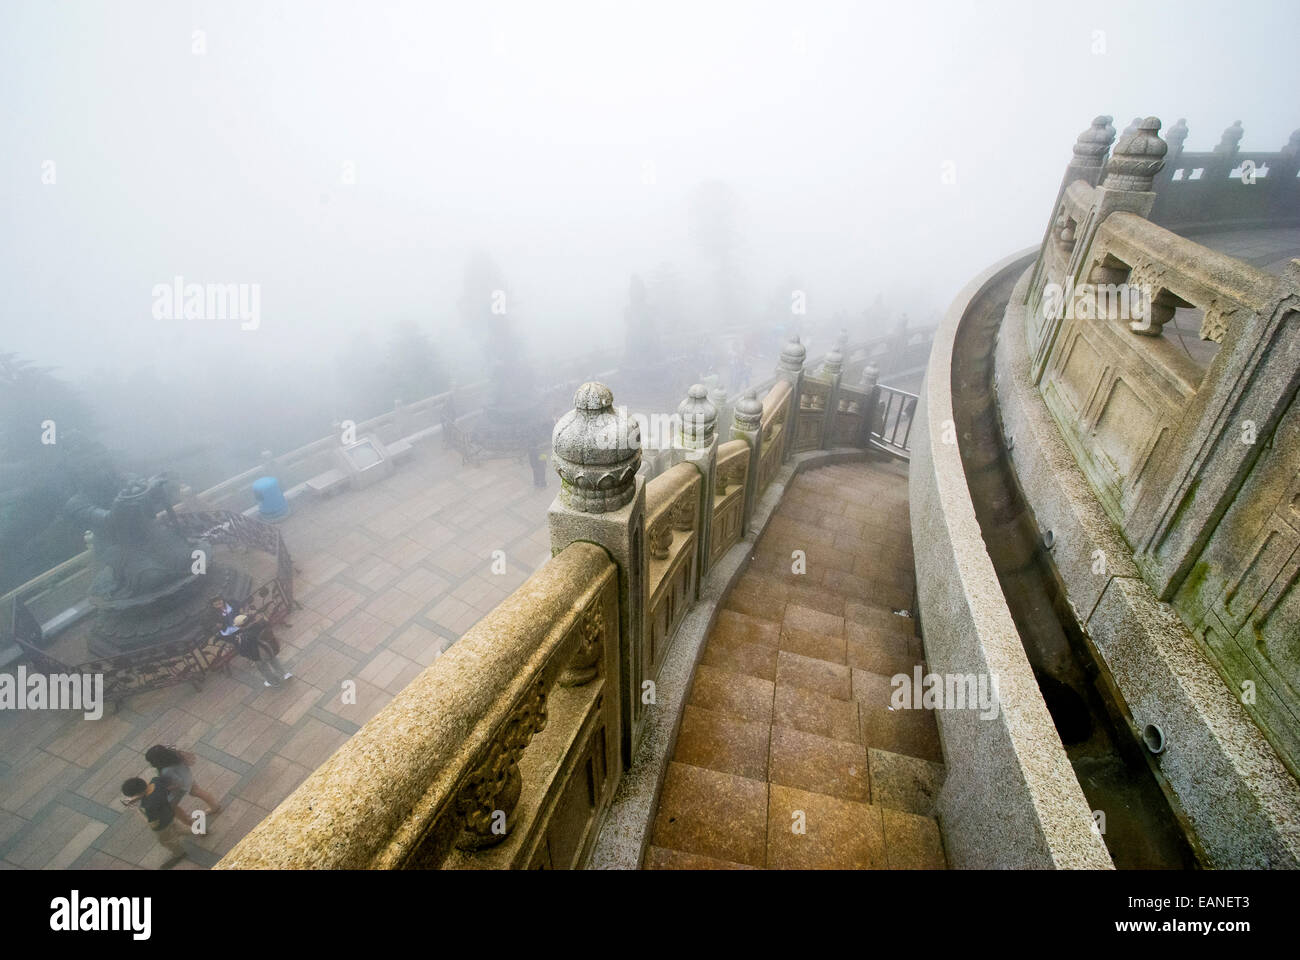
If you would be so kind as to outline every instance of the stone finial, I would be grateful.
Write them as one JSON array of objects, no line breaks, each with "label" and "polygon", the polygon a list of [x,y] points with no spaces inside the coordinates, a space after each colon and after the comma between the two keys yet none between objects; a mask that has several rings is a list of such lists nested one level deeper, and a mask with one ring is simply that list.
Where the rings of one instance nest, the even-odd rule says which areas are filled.
[{"label": "stone finial", "polygon": [[1220,142],[1214,149],[1213,153],[1229,157],[1235,156],[1238,151],[1240,141],[1244,134],[1241,120],[1235,120],[1223,133]]},{"label": "stone finial", "polygon": [[1073,148],[1073,154],[1077,165],[1096,168],[1102,165],[1102,159],[1106,154],[1115,138],[1115,131],[1112,117],[1103,115],[1094,118],[1090,127],[1079,134]]},{"label": "stone finial", "polygon": [[1112,190],[1147,191],[1151,189],[1155,175],[1161,170],[1168,147],[1158,134],[1161,124],[1157,117],[1148,117],[1140,122],[1136,130],[1120,137],[1109,160],[1103,187]]},{"label": "stone finial", "polygon": [[713,404],[715,411],[719,411],[727,404],[727,391],[720,386],[714,386],[708,393],[708,400]]},{"label": "stone finial", "polygon": [[734,425],[738,430],[753,431],[759,429],[761,422],[763,409],[762,404],[757,398],[756,390],[747,390],[734,409]]},{"label": "stone finial", "polygon": [[806,355],[806,348],[801,344],[797,335],[792,335],[783,347],[780,356],[779,365],[782,369],[792,372],[797,372],[802,368]]},{"label": "stone finial", "polygon": [[1135,117],[1121,133],[1120,136],[1123,137],[1129,136],[1137,132],[1143,120],[1143,117]]},{"label": "stone finial", "polygon": [[568,506],[585,513],[602,513],[616,510],[630,502],[635,493],[635,478],[642,456],[639,424],[613,411],[613,395],[607,386],[597,382],[587,382],[580,386],[574,398],[574,410],[564,415],[554,428],[552,461],[562,481],[560,501]]},{"label": "stone finial", "polygon": [[1169,146],[1169,153],[1174,154],[1181,153],[1189,131],[1185,118],[1179,118],[1172,127],[1167,130],[1164,138]]},{"label": "stone finial", "polygon": [[843,363],[843,353],[840,345],[838,342],[826,356],[824,362],[824,369],[827,374],[831,376],[838,376],[842,373]]},{"label": "stone finial", "polygon": [[1288,143],[1280,151],[1282,155],[1292,159],[1300,158],[1300,128],[1291,133]]},{"label": "stone finial", "polygon": [[681,420],[682,444],[688,449],[700,449],[707,448],[714,438],[718,414],[717,409],[708,397],[708,392],[704,386],[698,383],[691,386],[686,397],[679,405],[678,410]]},{"label": "stone finial", "polygon": [[868,389],[872,389],[878,384],[879,378],[879,367],[873,362],[869,362],[863,369],[861,376],[861,385]]}]

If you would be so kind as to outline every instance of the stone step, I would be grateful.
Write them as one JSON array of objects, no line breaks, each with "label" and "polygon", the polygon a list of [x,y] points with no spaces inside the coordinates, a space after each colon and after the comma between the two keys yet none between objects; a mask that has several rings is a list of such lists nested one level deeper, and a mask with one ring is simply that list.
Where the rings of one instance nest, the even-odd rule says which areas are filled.
[{"label": "stone step", "polygon": [[[746,571],[725,598],[692,681],[644,863],[647,869],[831,868],[943,868],[945,861],[933,805],[944,776],[934,716],[931,711],[891,709],[892,678],[923,665],[923,649],[912,619],[893,613],[911,605],[911,543],[898,544],[894,527],[906,524],[906,477],[869,463],[835,467],[832,477],[813,471],[796,477]],[[806,549],[806,573],[795,573],[788,562],[793,549]],[[866,486],[875,492],[853,499],[840,495]]]}]

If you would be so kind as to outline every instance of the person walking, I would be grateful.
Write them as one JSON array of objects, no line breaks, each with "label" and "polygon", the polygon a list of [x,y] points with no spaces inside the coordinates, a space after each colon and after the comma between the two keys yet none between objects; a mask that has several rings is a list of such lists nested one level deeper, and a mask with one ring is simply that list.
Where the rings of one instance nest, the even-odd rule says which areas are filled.
[{"label": "person walking", "polygon": [[124,781],[121,788],[123,796],[122,801],[124,805],[137,807],[145,818],[159,843],[172,854],[172,861],[186,857],[187,853],[181,841],[183,833],[176,819],[172,804],[168,795],[167,783],[160,775],[147,782],[142,778],[134,777]]},{"label": "person walking", "polygon": [[247,615],[238,615],[233,622],[238,631],[236,638],[239,653],[254,663],[264,678],[264,687],[278,687],[282,681],[290,679],[293,675],[285,669],[278,659],[280,644],[268,621],[259,614],[251,618]]},{"label": "person walking", "polygon": [[185,796],[191,795],[203,802],[208,807],[207,816],[212,817],[221,812],[222,807],[216,798],[195,783],[191,768],[196,759],[193,754],[163,745],[154,745],[145,752],[145,760],[158,771],[159,777],[166,783],[169,799],[177,815],[187,822],[192,818],[190,814],[179,805]]}]

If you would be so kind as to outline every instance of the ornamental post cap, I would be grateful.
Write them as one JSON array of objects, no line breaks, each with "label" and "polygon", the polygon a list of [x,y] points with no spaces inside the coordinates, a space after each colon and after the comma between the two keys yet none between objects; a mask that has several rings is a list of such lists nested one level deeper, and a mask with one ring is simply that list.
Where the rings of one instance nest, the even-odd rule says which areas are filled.
[{"label": "ornamental post cap", "polygon": [[798,335],[791,335],[781,350],[780,365],[784,368],[790,370],[798,370],[803,364],[806,357],[806,348],[800,341]]},{"label": "ornamental post cap", "polygon": [[707,389],[702,384],[696,383],[689,388],[687,396],[677,407],[681,419],[683,445],[691,449],[706,447],[713,440],[718,414],[717,409],[709,398]]},{"label": "ornamental post cap", "polygon": [[746,391],[735,407],[735,423],[739,428],[749,430],[755,429],[759,426],[762,416],[762,404],[757,398],[756,391],[751,389]]},{"label": "ornamental post cap", "polygon": [[1116,137],[1112,116],[1101,115],[1094,118],[1089,128],[1079,134],[1073,149],[1075,158],[1086,163],[1090,166],[1099,166],[1101,157],[1105,154]]},{"label": "ornamental post cap", "polygon": [[593,381],[581,384],[574,396],[574,409],[563,416],[554,428],[552,440],[552,462],[562,481],[560,501],[582,512],[599,513],[617,510],[631,500],[635,492],[635,476],[641,462],[642,448],[639,424],[622,413],[613,411],[613,392],[603,383]]},{"label": "ornamental post cap", "polygon": [[1147,117],[1139,123],[1134,131],[1121,136],[1115,147],[1106,169],[1105,188],[1116,190],[1150,191],[1155,176],[1163,166],[1168,147],[1158,134],[1162,122],[1156,117]]}]

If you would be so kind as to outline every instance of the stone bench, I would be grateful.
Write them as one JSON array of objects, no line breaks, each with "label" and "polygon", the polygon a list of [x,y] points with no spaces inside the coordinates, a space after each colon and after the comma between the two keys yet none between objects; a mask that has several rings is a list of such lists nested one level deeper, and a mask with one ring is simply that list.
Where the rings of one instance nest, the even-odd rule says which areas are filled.
[{"label": "stone bench", "polygon": [[305,486],[317,496],[329,496],[348,485],[350,478],[344,471],[336,468],[324,472],[309,479],[305,482]]},{"label": "stone bench", "polygon": [[395,462],[400,462],[408,458],[413,452],[413,445],[407,438],[403,438],[385,445],[385,449],[389,457]]}]

